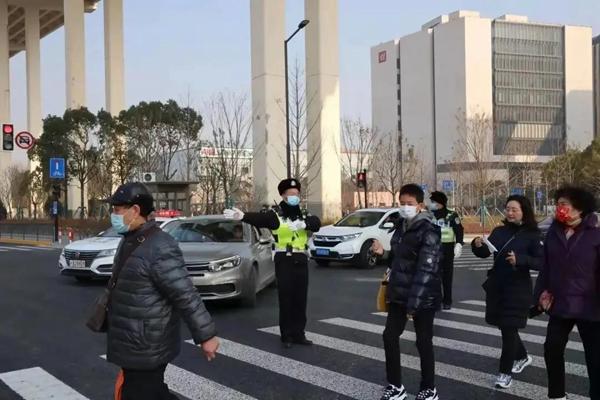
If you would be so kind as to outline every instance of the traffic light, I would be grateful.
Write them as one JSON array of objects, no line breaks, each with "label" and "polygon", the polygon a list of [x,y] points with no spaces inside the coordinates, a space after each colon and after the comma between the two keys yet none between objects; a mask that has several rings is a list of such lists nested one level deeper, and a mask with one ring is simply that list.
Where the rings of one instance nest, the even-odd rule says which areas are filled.
[{"label": "traffic light", "polygon": [[58,199],[60,198],[61,193],[61,189],[60,185],[53,185],[53,189],[52,193],[55,198]]},{"label": "traffic light", "polygon": [[365,188],[367,183],[366,170],[363,170],[363,172],[358,172],[357,175],[356,179],[357,181],[357,186],[360,188]]},{"label": "traffic light", "polygon": [[2,126],[3,146],[3,150],[8,151],[12,151],[14,148],[14,128],[12,124],[3,124]]}]

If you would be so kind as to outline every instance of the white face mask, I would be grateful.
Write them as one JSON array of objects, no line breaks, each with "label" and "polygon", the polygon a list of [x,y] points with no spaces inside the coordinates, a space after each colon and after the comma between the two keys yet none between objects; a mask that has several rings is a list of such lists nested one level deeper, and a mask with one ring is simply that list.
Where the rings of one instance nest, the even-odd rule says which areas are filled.
[{"label": "white face mask", "polygon": [[428,204],[428,209],[431,211],[436,211],[440,209],[440,207],[437,202],[432,202]]},{"label": "white face mask", "polygon": [[403,206],[399,206],[399,212],[401,217],[407,219],[413,219],[417,214],[417,206],[412,206],[407,205]]}]

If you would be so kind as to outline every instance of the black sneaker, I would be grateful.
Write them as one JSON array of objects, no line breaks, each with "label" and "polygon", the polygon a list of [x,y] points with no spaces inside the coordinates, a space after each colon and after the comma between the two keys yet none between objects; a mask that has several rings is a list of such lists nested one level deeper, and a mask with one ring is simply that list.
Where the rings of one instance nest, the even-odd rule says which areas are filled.
[{"label": "black sneaker", "polygon": [[451,310],[451,308],[452,308],[450,304],[444,304],[443,306],[443,310]]},{"label": "black sneaker", "polygon": [[415,400],[439,400],[439,397],[436,389],[434,388],[432,389],[427,389],[421,390],[415,398]]},{"label": "black sneaker", "polygon": [[407,399],[407,393],[403,385],[399,388],[395,386],[390,384],[386,388],[380,400],[403,400]]}]

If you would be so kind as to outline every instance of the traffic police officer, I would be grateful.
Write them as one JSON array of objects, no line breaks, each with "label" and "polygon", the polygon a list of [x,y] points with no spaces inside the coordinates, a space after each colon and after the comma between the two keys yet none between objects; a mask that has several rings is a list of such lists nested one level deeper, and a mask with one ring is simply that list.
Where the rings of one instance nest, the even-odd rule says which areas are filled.
[{"label": "traffic police officer", "polygon": [[307,254],[308,232],[316,232],[320,229],[321,223],[318,217],[309,215],[300,208],[300,196],[301,184],[297,179],[289,178],[280,182],[278,186],[279,193],[283,199],[276,208],[266,211],[244,213],[236,208],[224,210],[224,217],[243,221],[258,228],[267,228],[271,230],[275,238],[274,255],[279,302],[279,321],[282,343],[285,348],[290,348],[294,344],[311,345],[312,341],[308,340],[305,335],[308,282],[308,258]]},{"label": "traffic police officer", "polygon": [[452,301],[452,287],[453,279],[454,259],[461,256],[464,243],[464,230],[459,215],[453,210],[447,208],[448,197],[442,192],[436,191],[431,194],[429,207],[441,229],[442,235],[442,252],[441,265],[442,275],[443,297],[442,303],[444,311],[451,309]]}]

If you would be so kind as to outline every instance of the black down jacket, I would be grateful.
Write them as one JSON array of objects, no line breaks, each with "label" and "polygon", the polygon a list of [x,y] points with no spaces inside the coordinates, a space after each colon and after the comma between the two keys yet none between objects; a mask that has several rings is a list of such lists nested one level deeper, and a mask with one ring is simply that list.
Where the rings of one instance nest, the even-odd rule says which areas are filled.
[{"label": "black down jacket", "polygon": [[420,310],[439,309],[441,302],[441,281],[439,265],[441,246],[441,235],[440,228],[432,222],[432,215],[428,212],[421,212],[411,222],[401,219],[398,223],[391,240],[390,266],[391,270],[386,295],[387,302],[396,303],[405,306],[408,314],[414,314]]},{"label": "black down jacket", "polygon": [[[488,271],[488,277],[483,286],[486,293],[486,323],[500,327],[525,328],[530,308],[533,302],[533,294],[530,270],[538,270],[542,267],[544,260],[541,234],[538,229],[522,227],[506,222],[505,225],[494,229],[488,239],[500,253],[494,254],[494,264],[492,269]],[[479,248],[475,247],[473,240],[472,249],[475,255],[482,258],[490,257],[491,253],[485,244]],[[516,266],[512,266],[506,259],[510,250],[516,254]]]},{"label": "black down jacket", "polygon": [[[153,369],[170,362],[179,354],[181,345],[180,324],[181,316],[191,332],[194,342],[199,344],[217,335],[215,326],[189,276],[178,243],[168,234],[160,230],[148,237],[127,259],[123,266],[109,304],[108,317],[107,360],[123,368],[144,370]],[[139,229],[126,234],[117,254],[115,263],[120,262],[119,256],[155,223],[149,221]]]}]

